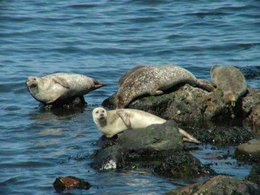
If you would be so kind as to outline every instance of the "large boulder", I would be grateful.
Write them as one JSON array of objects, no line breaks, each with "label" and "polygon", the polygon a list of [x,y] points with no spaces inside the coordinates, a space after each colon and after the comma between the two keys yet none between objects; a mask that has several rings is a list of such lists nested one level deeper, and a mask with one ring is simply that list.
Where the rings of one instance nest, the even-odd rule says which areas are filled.
[{"label": "large boulder", "polygon": [[194,194],[214,194],[219,195],[223,194],[228,195],[238,194],[249,195],[256,194],[254,195],[260,194],[260,191],[258,186],[250,181],[238,180],[228,176],[220,175],[212,178],[204,182],[195,184],[189,185],[185,187],[173,190],[167,194],[179,195]]},{"label": "large boulder", "polygon": [[[104,144],[98,144],[102,147],[94,153],[92,167],[98,170],[113,169],[118,169],[149,168],[150,170],[167,177],[198,177],[205,174],[214,173],[209,168],[204,166],[194,157],[188,152],[184,150],[182,138],[174,121],[168,121],[164,124],[160,125],[152,125],[143,129],[130,129],[125,131],[114,138],[111,141],[103,140]],[[175,174],[168,175],[166,168],[165,162],[169,162],[167,168],[174,170],[174,165],[180,168],[175,170]]]}]

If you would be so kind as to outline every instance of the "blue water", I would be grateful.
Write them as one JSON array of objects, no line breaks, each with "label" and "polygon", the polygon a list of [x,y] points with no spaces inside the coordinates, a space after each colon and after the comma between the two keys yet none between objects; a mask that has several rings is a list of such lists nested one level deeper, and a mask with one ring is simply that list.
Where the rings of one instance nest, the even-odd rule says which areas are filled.
[{"label": "blue water", "polygon": [[[178,186],[175,182],[153,175],[142,170],[129,172],[97,172],[89,167],[90,156],[96,148],[94,144],[101,135],[97,130],[91,118],[91,110],[116,90],[117,81],[125,71],[138,64],[176,64],[188,69],[200,78],[210,79],[209,70],[213,64],[235,65],[245,72],[249,87],[260,88],[260,13],[260,3],[256,0],[207,1],[177,0],[124,0],[116,1],[102,0],[98,1],[68,0],[59,1],[41,0],[0,0],[0,162],[0,193],[5,194],[55,194],[52,184],[56,177],[70,175],[84,178],[94,186],[87,193],[110,194],[123,193],[128,194],[160,194]],[[38,104],[27,91],[24,82],[29,75],[43,75],[59,71],[86,74],[108,84],[104,87],[85,96],[89,106],[84,111],[67,115],[56,115],[51,112],[43,112],[38,109]],[[231,174],[239,178],[244,177],[251,168],[247,166],[242,166],[242,175],[241,169],[233,170]],[[221,166],[213,169],[221,172]],[[74,193],[84,193],[79,190]],[[202,161],[204,157],[198,156]]]}]

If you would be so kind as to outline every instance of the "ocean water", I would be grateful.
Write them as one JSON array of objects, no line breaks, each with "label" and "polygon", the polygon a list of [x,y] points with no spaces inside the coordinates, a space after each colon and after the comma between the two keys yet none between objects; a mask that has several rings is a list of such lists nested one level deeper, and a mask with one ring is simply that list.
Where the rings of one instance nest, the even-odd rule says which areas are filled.
[{"label": "ocean water", "polygon": [[[179,186],[185,185],[188,181],[175,181],[153,175],[145,170],[139,170],[127,172],[98,172],[90,168],[91,155],[96,148],[95,143],[101,135],[92,121],[91,110],[116,91],[118,79],[129,69],[139,64],[176,64],[188,69],[199,78],[210,80],[210,69],[213,64],[234,65],[240,68],[245,74],[249,87],[260,88],[260,4],[258,0],[205,1],[181,0],[102,0],[98,1],[68,0],[51,1],[47,0],[0,0],[0,172],[0,194],[55,194],[52,184],[56,177],[70,175],[82,178],[90,182],[93,187],[88,191],[77,190],[72,192],[78,194],[86,193],[93,194],[161,194]],[[25,81],[28,76],[34,75],[39,76],[54,72],[71,72],[85,74],[108,84],[104,87],[90,93],[85,96],[89,106],[81,112],[60,115],[52,112],[39,111],[38,104],[30,95],[25,86]],[[239,178],[246,177],[251,167],[247,165],[240,165],[231,157],[229,163],[221,162],[211,165],[213,169],[220,173],[226,173]],[[202,146],[202,149],[194,154],[204,163],[208,163],[206,155],[229,152],[233,148],[224,148],[212,151],[210,146]]]}]

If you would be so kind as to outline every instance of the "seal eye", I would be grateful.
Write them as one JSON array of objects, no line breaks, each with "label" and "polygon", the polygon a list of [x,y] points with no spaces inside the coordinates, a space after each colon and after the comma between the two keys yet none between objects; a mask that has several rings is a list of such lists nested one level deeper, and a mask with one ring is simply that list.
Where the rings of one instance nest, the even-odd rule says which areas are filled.
[{"label": "seal eye", "polygon": [[104,110],[102,110],[102,113],[104,113]]},{"label": "seal eye", "polygon": [[100,111],[96,111],[96,114],[100,113],[98,112]]}]

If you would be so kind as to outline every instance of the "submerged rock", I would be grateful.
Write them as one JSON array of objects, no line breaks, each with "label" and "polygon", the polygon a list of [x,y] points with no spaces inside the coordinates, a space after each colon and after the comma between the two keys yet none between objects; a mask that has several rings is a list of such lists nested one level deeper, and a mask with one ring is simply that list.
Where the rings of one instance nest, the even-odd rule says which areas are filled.
[{"label": "submerged rock", "polygon": [[238,159],[247,161],[256,162],[260,162],[260,139],[253,139],[246,143],[242,144],[239,145],[236,150],[235,154]]},{"label": "submerged rock", "polygon": [[[144,168],[148,168],[163,176],[170,177],[196,177],[210,173],[214,173],[208,168],[202,166],[198,160],[186,151],[185,152],[181,134],[180,134],[174,121],[168,121],[164,124],[160,125],[152,125],[143,129],[129,129],[118,135],[118,137],[112,139],[110,143],[106,142],[93,156],[94,160],[93,159],[92,167],[99,170],[112,169],[125,169]],[[165,165],[164,162],[169,162],[167,168],[174,170],[176,174],[169,175],[166,169],[164,169]],[[180,169],[176,169],[172,166],[178,166]]]},{"label": "submerged rock", "polygon": [[185,187],[173,190],[166,194],[174,194],[179,195],[184,194],[182,195],[191,194],[223,194],[227,195],[236,194],[246,194],[244,195],[259,194],[260,190],[258,186],[250,181],[238,180],[231,177],[222,175],[218,175],[204,182],[195,184],[189,185]]},{"label": "submerged rock", "polygon": [[57,193],[58,192],[63,192],[64,190],[79,189],[84,189],[86,190],[90,188],[92,186],[89,183],[81,179],[71,176],[68,176],[64,177],[59,177],[54,181],[53,185]]}]

